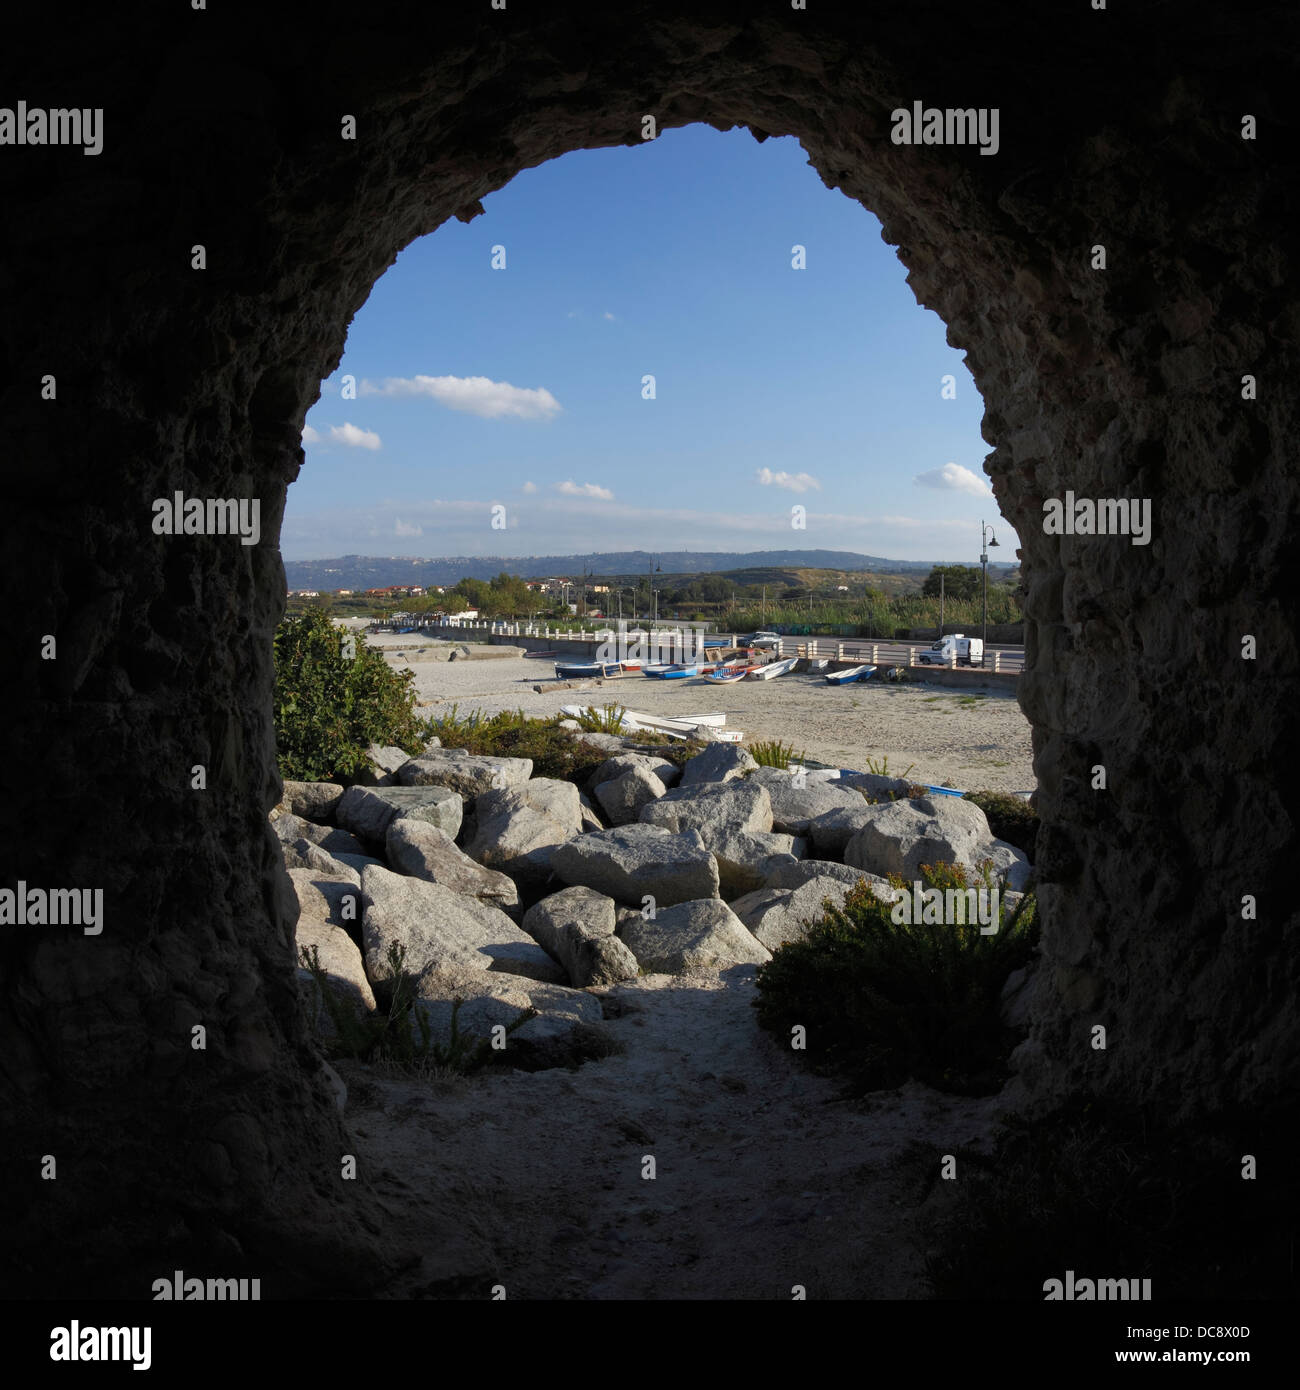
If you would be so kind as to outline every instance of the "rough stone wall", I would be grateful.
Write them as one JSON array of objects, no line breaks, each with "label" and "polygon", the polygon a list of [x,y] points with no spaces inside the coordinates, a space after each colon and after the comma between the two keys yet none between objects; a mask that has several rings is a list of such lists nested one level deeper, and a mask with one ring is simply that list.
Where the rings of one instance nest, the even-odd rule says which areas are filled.
[{"label": "rough stone wall", "polygon": [[[401,1256],[375,1239],[381,1214],[338,1172],[347,1144],[311,1050],[290,981],[294,903],[264,816],[278,794],[269,710],[271,634],[284,600],[276,537],[305,412],[340,359],[349,320],[401,248],[532,166],[575,148],[640,143],[642,116],[799,136],[823,179],[878,214],[921,302],[941,313],[981,387],[997,499],[1024,539],[1029,668],[1021,683],[1041,784],[1044,949],[1033,1037],[1021,1052],[1020,1104],[1043,1104],[1076,1087],[1192,1113],[1273,1100],[1297,1062],[1295,914],[1278,881],[1295,839],[1279,777],[1296,689],[1295,604],[1285,566],[1296,550],[1294,208],[1294,21],[1275,6],[1250,23],[1203,4],[1150,14],[945,3],[735,13],[706,2],[576,8],[317,4],[301,16],[250,10],[91,11],[4,59],[6,101],[105,108],[105,152],[0,148],[1,409],[9,454],[6,541],[12,716],[5,774],[6,883],[104,887],[105,932],[9,927],[0,931],[0,1107],[11,1117],[3,1190],[14,1288],[144,1293],[172,1259],[208,1256],[230,1275],[241,1257],[278,1290],[367,1287]],[[1000,153],[892,146],[889,110],[912,103],[1000,108]],[[1040,503],[1065,492],[1153,499],[1153,542],[1044,536]],[[261,498],[263,542],[151,534],[152,499],[185,495]],[[1258,921],[1240,920],[1243,893],[1258,895]],[[58,1158],[57,1183],[40,1182],[39,1160]],[[1245,112],[1259,118],[1259,140],[1239,138]],[[1257,636],[1259,659],[1240,659],[1242,634]],[[342,115],[357,116],[358,140],[340,140]],[[45,633],[58,637],[58,660],[39,659]],[[1245,372],[1258,377],[1259,400],[1241,400]],[[44,373],[57,376],[57,401],[39,398]],[[1093,244],[1107,246],[1108,269],[1089,268]],[[1107,1051],[1089,1046],[1094,1023],[1108,1027]],[[192,244],[207,247],[208,269],[190,269]],[[209,1029],[206,1053],[189,1046],[197,1022]],[[192,765],[206,765],[208,789],[191,790]]]}]

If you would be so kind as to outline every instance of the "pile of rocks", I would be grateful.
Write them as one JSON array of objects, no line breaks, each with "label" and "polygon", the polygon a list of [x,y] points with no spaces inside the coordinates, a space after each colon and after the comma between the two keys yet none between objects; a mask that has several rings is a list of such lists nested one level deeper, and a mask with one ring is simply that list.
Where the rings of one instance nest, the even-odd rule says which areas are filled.
[{"label": "pile of rocks", "polygon": [[538,1015],[510,1035],[509,1048],[536,1066],[564,1058],[566,1044],[603,1016],[597,989],[645,973],[684,973],[766,961],[781,944],[801,939],[828,899],[838,905],[862,878],[885,900],[893,900],[885,874],[918,877],[921,863],[976,864],[991,859],[1008,889],[1023,889],[1030,870],[1024,854],[993,836],[983,812],[971,802],[945,797],[907,799],[908,784],[895,778],[759,767],[748,752],[731,744],[709,743],[683,767],[627,739],[574,733],[610,754],[581,788],[570,782],[534,776],[531,760],[477,755],[433,745],[415,759],[398,749],[373,749],[369,786],[289,782],[271,817],[300,906],[296,945],[315,948],[329,980],[364,1010],[383,1005],[391,990],[389,947],[401,945],[421,1010],[439,1040],[448,1037],[453,999],[462,998],[461,1027],[481,1034],[532,1006]]}]

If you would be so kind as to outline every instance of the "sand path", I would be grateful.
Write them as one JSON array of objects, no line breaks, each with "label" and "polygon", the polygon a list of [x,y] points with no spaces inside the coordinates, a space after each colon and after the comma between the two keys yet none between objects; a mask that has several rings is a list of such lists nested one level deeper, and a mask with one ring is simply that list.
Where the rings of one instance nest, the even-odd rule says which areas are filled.
[{"label": "sand path", "polygon": [[[837,1084],[812,1074],[754,1022],[752,965],[691,977],[647,976],[606,991],[607,1030],[626,1050],[571,1071],[497,1072],[440,1081],[385,1080],[359,1064],[339,1065],[351,1089],[347,1114],[363,1172],[394,1219],[394,1230],[424,1258],[386,1292],[394,1298],[490,1298],[493,1285],[504,1285],[507,1299],[790,1299],[797,1284],[812,1298],[925,1298],[923,1253],[914,1234],[915,1209],[938,1180],[940,1157],[962,1144],[988,1145],[995,1100],[952,1098],[916,1084],[856,1101],[839,1100]],[[646,1178],[646,1157],[654,1158],[655,1177]]]}]

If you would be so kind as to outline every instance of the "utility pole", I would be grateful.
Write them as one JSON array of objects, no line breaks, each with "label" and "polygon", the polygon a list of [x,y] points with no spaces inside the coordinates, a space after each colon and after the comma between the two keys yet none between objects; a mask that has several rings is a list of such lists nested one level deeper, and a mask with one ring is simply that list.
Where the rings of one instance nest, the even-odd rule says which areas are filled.
[{"label": "utility pole", "polygon": [[941,571],[940,578],[940,603],[938,636],[941,642],[944,635],[944,620],[945,582],[946,577]]},{"label": "utility pole", "polygon": [[762,591],[762,626],[765,627],[766,623],[766,587],[764,584]]}]

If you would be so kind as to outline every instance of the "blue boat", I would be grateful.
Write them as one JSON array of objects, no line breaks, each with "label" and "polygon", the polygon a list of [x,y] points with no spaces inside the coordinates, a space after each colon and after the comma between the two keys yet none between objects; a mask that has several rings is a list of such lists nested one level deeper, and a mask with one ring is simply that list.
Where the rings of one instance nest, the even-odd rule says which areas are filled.
[{"label": "blue boat", "polygon": [[661,679],[679,679],[698,676],[699,672],[698,666],[675,665],[661,673]]},{"label": "blue boat", "polygon": [[864,681],[874,674],[877,668],[872,665],[860,665],[846,670],[826,674],[824,678],[827,683],[839,685]]},{"label": "blue boat", "polygon": [[618,662],[605,663],[593,662],[585,663],[555,663],[556,679],[604,678],[620,674],[623,666]]}]

